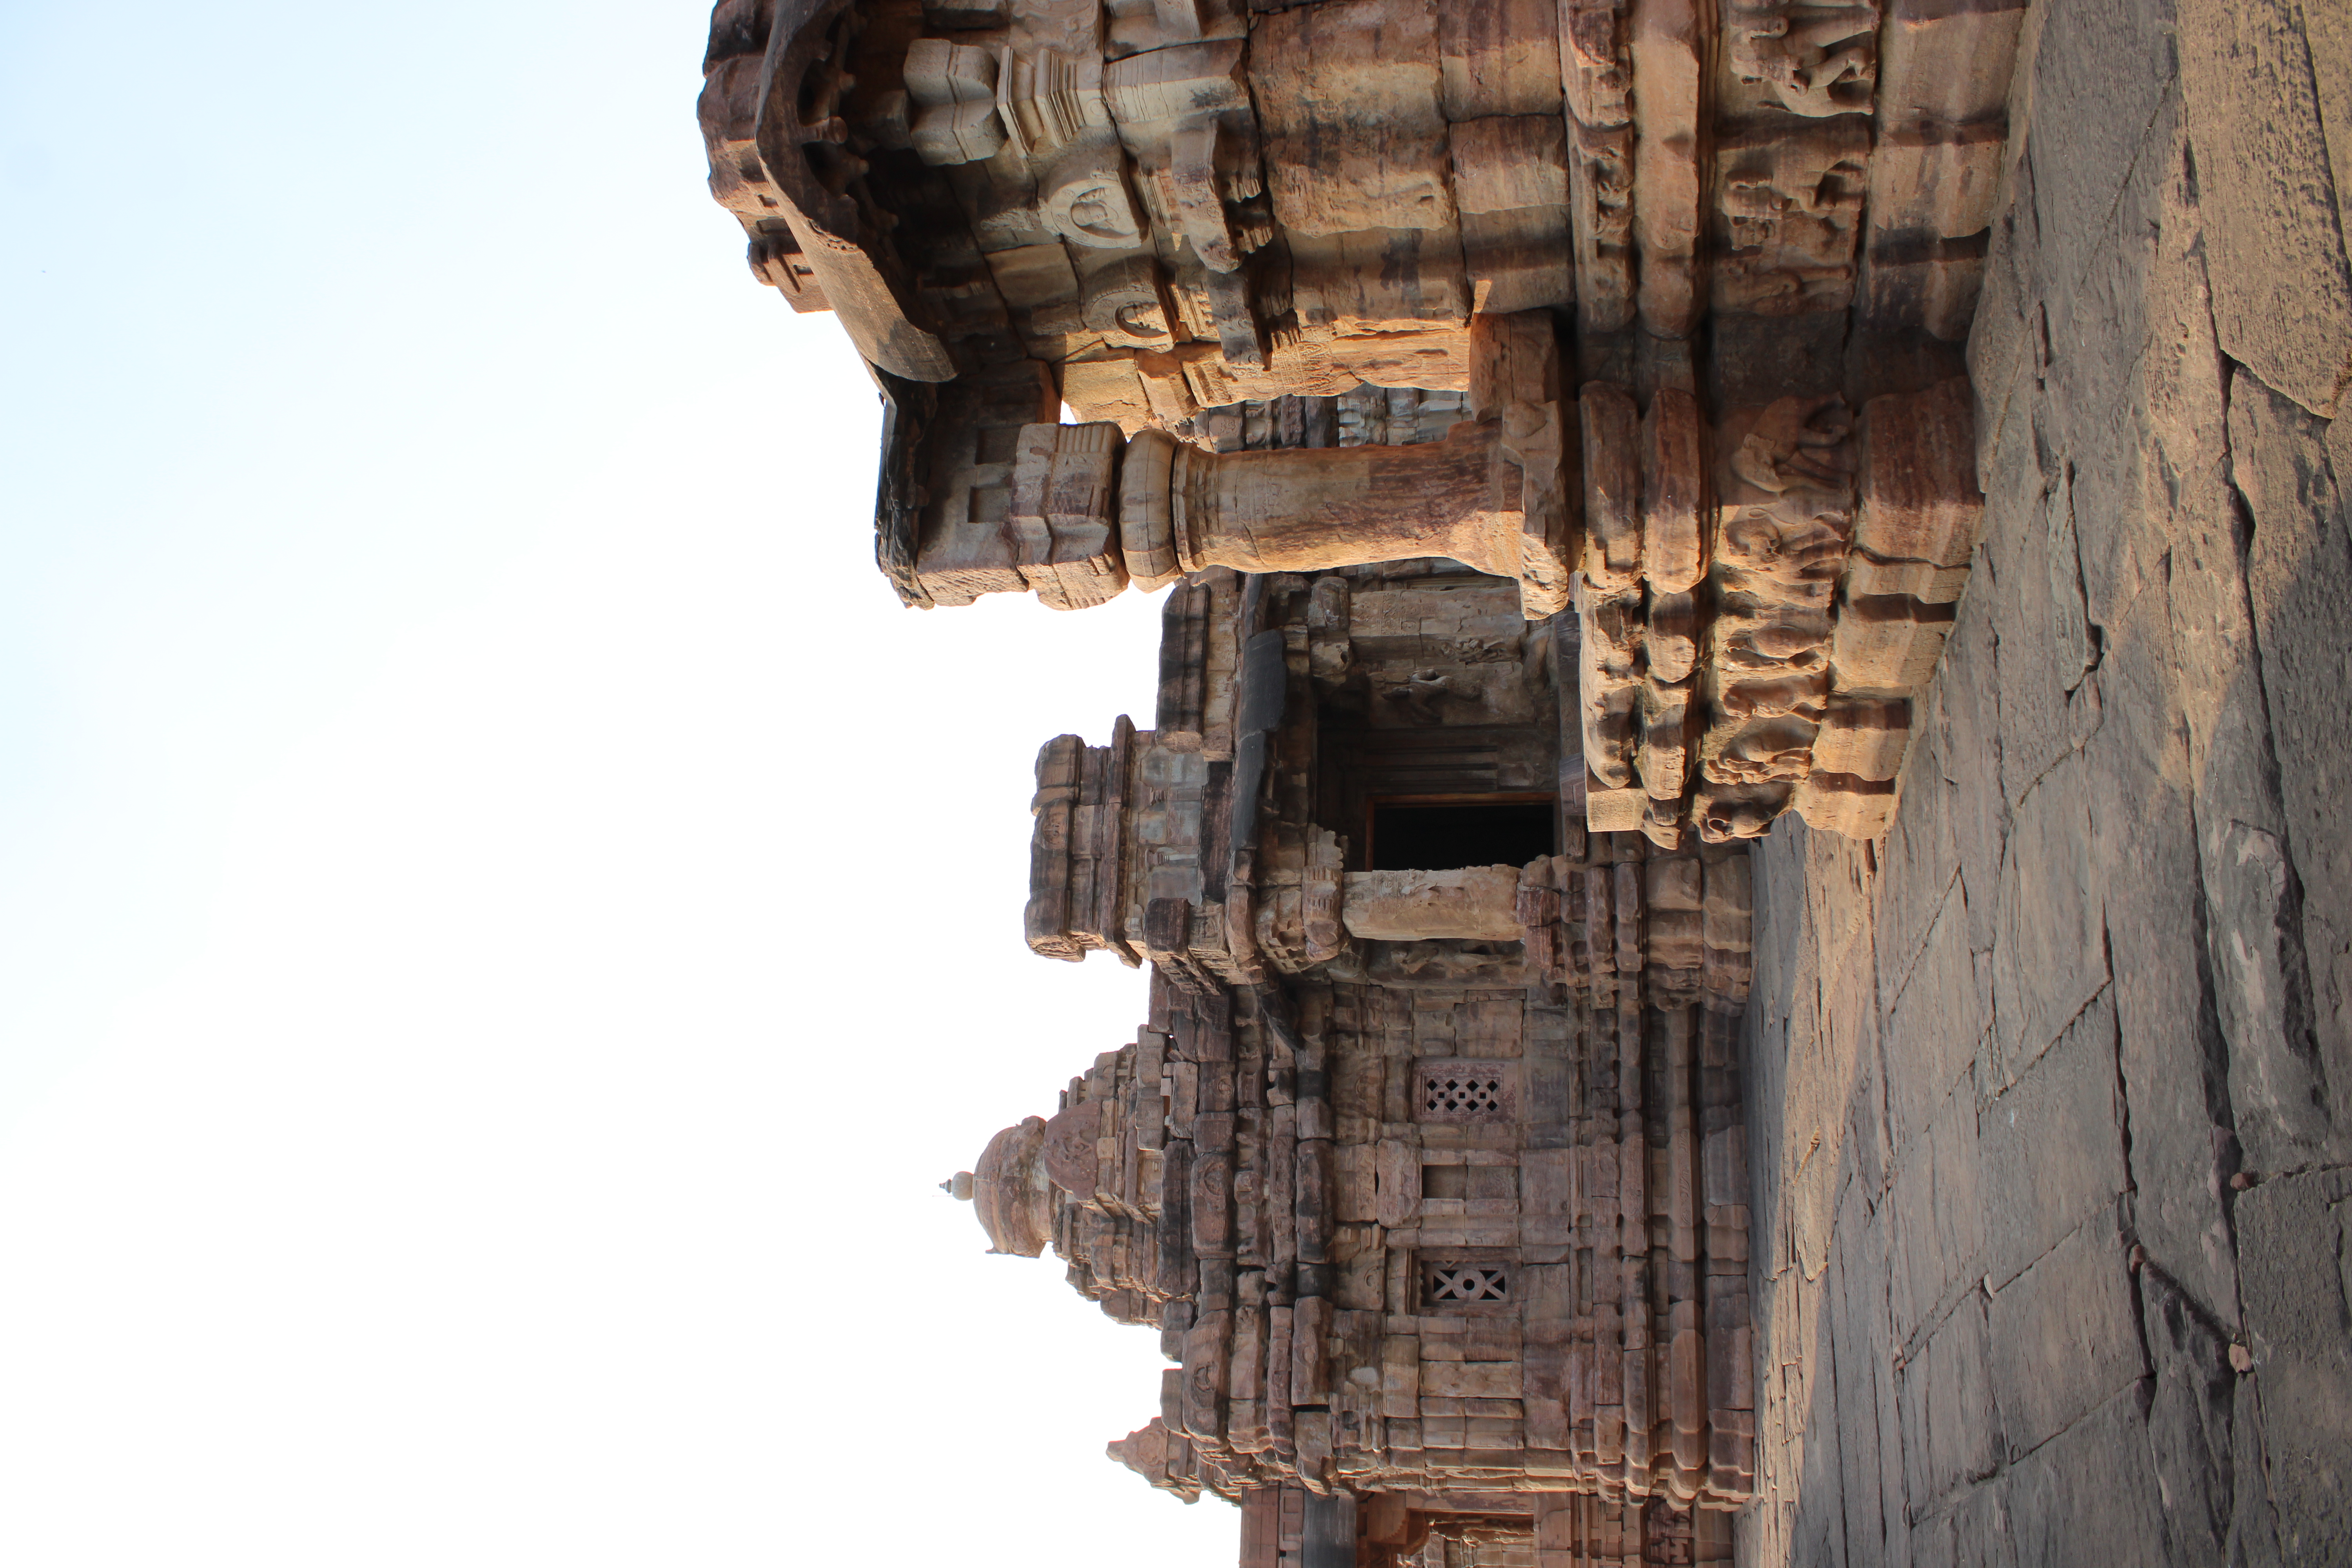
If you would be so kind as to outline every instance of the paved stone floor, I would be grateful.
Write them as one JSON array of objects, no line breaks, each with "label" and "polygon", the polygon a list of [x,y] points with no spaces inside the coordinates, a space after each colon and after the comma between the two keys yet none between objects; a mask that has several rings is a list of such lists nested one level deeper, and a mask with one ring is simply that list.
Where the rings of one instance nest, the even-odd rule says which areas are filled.
[{"label": "paved stone floor", "polygon": [[1974,342],[1988,531],[1936,686],[1920,706],[1897,826],[1876,846],[1810,836],[1790,818],[1758,852],[1758,973],[1751,1042],[1761,1502],[1741,1521],[1740,1562],[1770,1565],[2352,1563],[2352,417],[2329,423],[2352,348],[2352,293],[2335,191],[2352,220],[2352,7],[2334,0],[2050,0],[2027,14],[2007,216],[1996,227]]}]

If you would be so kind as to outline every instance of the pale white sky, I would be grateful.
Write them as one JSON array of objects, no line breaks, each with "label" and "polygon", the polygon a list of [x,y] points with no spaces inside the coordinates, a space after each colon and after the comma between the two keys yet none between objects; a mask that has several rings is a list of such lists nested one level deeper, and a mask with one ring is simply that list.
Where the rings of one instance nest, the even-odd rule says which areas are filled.
[{"label": "pale white sky", "polygon": [[1214,1501],[1185,1510],[1100,1457],[1158,1406],[1155,1336],[1109,1324],[1045,1263],[983,1257],[977,1226],[933,1185],[1140,1021],[1141,977],[1110,964],[1047,964],[1021,947],[1030,763],[1042,740],[1150,713],[1156,602],[1059,617],[1022,602],[924,616],[900,610],[869,562],[875,401],[837,329],[751,283],[731,222],[707,200],[693,112],[704,5],[6,4],[0,10],[0,1563],[300,1564],[1231,1563],[1236,1516]]}]

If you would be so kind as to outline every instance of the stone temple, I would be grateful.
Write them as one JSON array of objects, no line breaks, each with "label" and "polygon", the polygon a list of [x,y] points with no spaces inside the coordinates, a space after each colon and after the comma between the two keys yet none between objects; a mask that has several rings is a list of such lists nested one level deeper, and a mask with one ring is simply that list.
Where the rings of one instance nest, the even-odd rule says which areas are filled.
[{"label": "stone temple", "polygon": [[720,0],[699,104],[715,196],[742,225],[754,276],[848,332],[885,400],[876,559],[909,606],[1018,591],[1071,611],[1168,584],[1154,721],[1039,753],[1026,939],[1041,955],[1150,965],[1150,1016],[953,1180],[999,1252],[1061,1258],[1078,1293],[1160,1337],[1160,1409],[1110,1452],[1158,1488],[1241,1506],[1244,1568],[1567,1568],[1575,1563],[2352,1563],[2352,436],[2336,417],[2352,373],[2352,11],[2312,0]]},{"label": "stone temple", "polygon": [[1526,621],[1514,584],[1444,562],[1246,576],[1213,567],[1169,595],[1155,730],[1117,724],[1107,748],[1058,738],[1040,757],[1027,937],[1040,953],[1075,959],[1097,948],[1154,965],[1153,1012],[1136,1037],[1071,1084],[1051,1120],[1027,1119],[991,1142],[969,1184],[996,1250],[1063,1257],[1075,1287],[1121,1321],[1156,1325],[1170,1360],[1159,1415],[1114,1450],[1157,1486],[1241,1502],[1257,1562],[1301,1552],[1309,1521],[1387,1563],[1439,1531],[1531,1554],[1538,1537],[1615,1558],[1644,1540],[1702,1562],[1728,1554],[1728,1510],[1753,1493],[1754,1435],[1747,1160],[1737,1057],[1750,971],[1750,865],[1740,847],[1658,848],[1638,834],[1591,834],[1551,788],[1562,753],[1575,763],[1576,617]]}]

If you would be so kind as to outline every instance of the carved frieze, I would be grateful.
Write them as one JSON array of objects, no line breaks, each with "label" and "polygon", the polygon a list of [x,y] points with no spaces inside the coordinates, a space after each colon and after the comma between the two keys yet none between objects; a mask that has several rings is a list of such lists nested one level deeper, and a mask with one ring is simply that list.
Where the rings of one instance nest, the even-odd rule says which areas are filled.
[{"label": "carved frieze", "polygon": [[1714,257],[1710,271],[1714,310],[1764,316],[1843,310],[1853,296],[1858,228],[1866,191],[1870,133],[1866,121],[1841,118],[1787,132],[1748,130],[1719,140],[1714,179]]},{"label": "carved frieze", "polygon": [[1635,301],[1633,243],[1633,132],[1629,125],[1594,127],[1572,121],[1570,130],[1571,210],[1580,318],[1588,330],[1598,332],[1614,331],[1632,320]]},{"label": "carved frieze", "polygon": [[1561,71],[1569,115],[1580,125],[1599,130],[1627,125],[1632,120],[1632,67],[1625,0],[1559,0]]},{"label": "carved frieze", "polygon": [[908,132],[915,150],[928,163],[947,164],[985,161],[1007,144],[1007,133],[997,106],[998,59],[985,48],[940,38],[917,39],[908,52],[904,71],[906,90],[914,109]]},{"label": "carved frieze", "polygon": [[1805,5],[1785,0],[1725,0],[1726,64],[1732,77],[1771,105],[1803,117],[1826,117],[1870,110],[1877,75],[1878,6],[1868,5]]}]

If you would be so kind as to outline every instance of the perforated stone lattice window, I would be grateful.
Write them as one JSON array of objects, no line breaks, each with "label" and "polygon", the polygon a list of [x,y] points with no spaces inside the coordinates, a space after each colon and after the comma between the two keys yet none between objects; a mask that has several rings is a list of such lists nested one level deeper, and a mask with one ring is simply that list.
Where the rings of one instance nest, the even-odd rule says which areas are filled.
[{"label": "perforated stone lattice window", "polygon": [[1426,1293],[1433,1305],[1508,1301],[1509,1270],[1502,1265],[1471,1263],[1462,1264],[1436,1263],[1427,1267]]},{"label": "perforated stone lattice window", "polygon": [[1476,1059],[1455,1057],[1426,1057],[1412,1063],[1410,1113],[1414,1121],[1425,1122],[1511,1122],[1518,1120],[1521,1064],[1515,1059]]},{"label": "perforated stone lattice window", "polygon": [[1459,1070],[1433,1068],[1425,1069],[1419,1075],[1422,1080],[1422,1109],[1425,1114],[1444,1117],[1489,1117],[1508,1114],[1503,1074],[1488,1068]]}]

